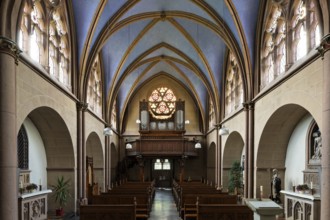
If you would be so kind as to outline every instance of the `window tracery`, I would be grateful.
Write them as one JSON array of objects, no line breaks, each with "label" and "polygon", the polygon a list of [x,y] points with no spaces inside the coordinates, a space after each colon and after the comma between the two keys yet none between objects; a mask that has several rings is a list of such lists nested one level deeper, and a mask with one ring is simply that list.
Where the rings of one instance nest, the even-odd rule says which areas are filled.
[{"label": "window tracery", "polygon": [[153,117],[159,119],[167,119],[171,117],[175,111],[176,103],[175,101],[177,100],[172,90],[166,87],[159,87],[152,92],[148,100],[149,102],[150,112]]},{"label": "window tracery", "polygon": [[285,72],[293,63],[307,55],[309,51],[316,47],[319,43],[321,38],[319,8],[318,3],[314,0],[285,0],[283,1],[273,1],[268,4],[268,6],[265,18],[265,23],[262,43],[261,54],[260,89],[262,89],[274,80],[280,75],[284,74]]},{"label": "window tracery", "polygon": [[114,130],[117,126],[117,109],[116,102],[115,100],[112,108],[111,123],[113,129],[114,127]]},{"label": "window tracery", "polygon": [[237,62],[236,58],[230,51],[228,61],[226,74],[225,95],[225,115],[227,115],[236,110],[240,105],[243,101],[243,88],[242,81],[239,68]]},{"label": "window tracery", "polygon": [[87,98],[88,106],[93,112],[99,116],[102,116],[102,91],[101,72],[101,68],[100,63],[99,56],[97,56],[94,61],[93,64],[89,77],[87,93]]},{"label": "window tracery", "polygon": [[271,82],[279,75],[285,71],[286,59],[286,54],[285,52],[286,48],[285,44],[286,36],[286,29],[284,17],[283,13],[283,9],[280,5],[276,4],[271,7],[268,18],[266,22],[264,37],[264,41],[262,53],[262,71],[260,87],[262,89]]},{"label": "window tracery", "polygon": [[72,89],[71,84],[71,75],[70,66],[71,54],[66,15],[66,10],[64,1],[45,1],[33,0],[31,1],[25,1],[22,11],[22,19],[19,27],[18,36],[18,42],[21,49],[25,52],[35,61],[41,64],[55,80],[61,83],[70,90]]},{"label": "window tracery", "polygon": [[213,103],[210,97],[209,102],[209,128],[212,128],[215,123],[216,125],[215,118],[215,112]]}]

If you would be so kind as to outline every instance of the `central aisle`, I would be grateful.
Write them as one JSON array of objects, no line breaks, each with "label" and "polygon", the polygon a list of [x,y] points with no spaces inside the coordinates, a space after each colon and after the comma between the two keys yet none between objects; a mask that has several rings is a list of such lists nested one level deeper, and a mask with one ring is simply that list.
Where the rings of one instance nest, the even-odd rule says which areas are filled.
[{"label": "central aisle", "polygon": [[149,220],[181,220],[181,219],[178,212],[173,198],[171,189],[167,188],[167,189],[162,188],[156,190],[154,201],[152,206],[152,210],[150,214]]}]

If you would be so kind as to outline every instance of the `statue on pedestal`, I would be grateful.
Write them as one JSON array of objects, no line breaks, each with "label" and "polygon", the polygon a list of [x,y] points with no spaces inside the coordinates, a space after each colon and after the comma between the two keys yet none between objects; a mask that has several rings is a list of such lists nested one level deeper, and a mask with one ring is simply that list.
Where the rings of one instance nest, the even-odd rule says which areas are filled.
[{"label": "statue on pedestal", "polygon": [[271,183],[271,192],[270,199],[271,199],[275,202],[279,204],[281,203],[280,195],[281,185],[281,180],[278,176],[278,171],[277,169],[273,169],[273,175]]},{"label": "statue on pedestal", "polygon": [[314,141],[314,155],[312,157],[313,160],[320,160],[322,156],[321,150],[322,148],[322,141],[321,132],[319,131],[313,133]]}]

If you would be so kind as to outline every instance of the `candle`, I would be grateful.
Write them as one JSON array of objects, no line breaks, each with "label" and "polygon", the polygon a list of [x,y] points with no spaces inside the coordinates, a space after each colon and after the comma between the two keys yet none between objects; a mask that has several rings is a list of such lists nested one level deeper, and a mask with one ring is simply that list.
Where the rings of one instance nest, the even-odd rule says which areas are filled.
[{"label": "candle", "polygon": [[313,182],[310,183],[310,188],[313,189]]}]

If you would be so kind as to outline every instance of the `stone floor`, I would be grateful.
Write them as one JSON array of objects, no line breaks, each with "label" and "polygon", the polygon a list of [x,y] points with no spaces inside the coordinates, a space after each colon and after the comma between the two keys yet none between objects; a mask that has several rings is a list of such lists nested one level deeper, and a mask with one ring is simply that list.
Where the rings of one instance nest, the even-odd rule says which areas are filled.
[{"label": "stone floor", "polygon": [[[157,189],[156,192],[154,202],[152,207],[152,211],[148,220],[181,220],[181,219],[175,205],[172,194],[171,189]],[[285,218],[281,217],[277,217],[276,220],[285,220]]]},{"label": "stone floor", "polygon": [[152,210],[150,214],[149,220],[181,220],[181,219],[175,205],[171,189],[161,188],[162,189],[157,189],[152,207]]}]

